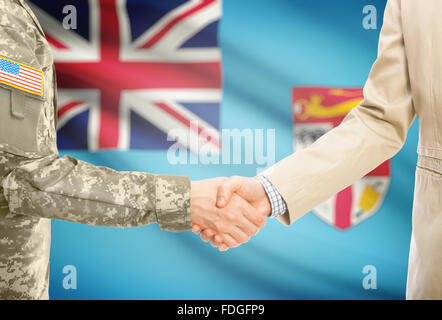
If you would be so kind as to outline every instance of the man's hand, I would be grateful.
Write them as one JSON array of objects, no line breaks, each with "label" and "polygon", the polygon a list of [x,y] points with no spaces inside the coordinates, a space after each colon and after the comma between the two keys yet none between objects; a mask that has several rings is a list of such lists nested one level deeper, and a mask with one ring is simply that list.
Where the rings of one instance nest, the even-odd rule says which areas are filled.
[{"label": "man's hand", "polygon": [[[193,225],[193,229],[207,230],[214,235],[217,234],[218,239],[226,246],[231,247],[236,247],[243,243],[247,242],[251,236],[256,234],[259,228],[263,227],[266,222],[264,216],[256,209],[246,201],[239,196],[232,194],[229,198],[229,203],[227,203],[221,208],[217,208],[216,203],[216,198],[218,190],[222,183],[230,181],[226,178],[217,178],[209,180],[195,181],[191,182],[191,218]],[[201,238],[205,241],[205,236]]]},{"label": "man's hand", "polygon": [[[224,208],[229,207],[231,201],[238,196],[247,201],[254,208],[255,208],[261,217],[267,217],[271,212],[271,205],[263,186],[257,178],[250,178],[235,176],[228,179],[224,179],[222,183],[218,188],[217,193],[217,206],[220,208]],[[210,241],[213,247],[217,247],[222,251],[227,250],[231,246],[223,240],[223,238],[213,229],[209,228],[205,228],[198,224],[194,224],[192,230],[196,233],[201,233],[201,237],[203,241]]]},{"label": "man's hand", "polygon": [[225,207],[235,193],[245,200],[247,201],[263,215],[268,216],[271,212],[271,205],[264,188],[261,183],[257,178],[251,178],[236,176],[230,178],[225,182],[218,188],[217,197],[217,206],[221,208]]}]

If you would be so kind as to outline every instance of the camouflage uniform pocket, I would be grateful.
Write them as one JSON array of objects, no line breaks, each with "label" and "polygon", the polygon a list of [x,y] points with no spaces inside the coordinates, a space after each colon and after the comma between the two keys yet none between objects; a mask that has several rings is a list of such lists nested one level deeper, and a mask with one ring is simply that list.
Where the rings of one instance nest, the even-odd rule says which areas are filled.
[{"label": "camouflage uniform pocket", "polygon": [[43,100],[25,94],[20,91],[1,86],[0,89],[0,145],[5,151],[9,151],[13,153],[17,150],[25,152],[38,152],[37,135],[37,128],[43,104]]}]

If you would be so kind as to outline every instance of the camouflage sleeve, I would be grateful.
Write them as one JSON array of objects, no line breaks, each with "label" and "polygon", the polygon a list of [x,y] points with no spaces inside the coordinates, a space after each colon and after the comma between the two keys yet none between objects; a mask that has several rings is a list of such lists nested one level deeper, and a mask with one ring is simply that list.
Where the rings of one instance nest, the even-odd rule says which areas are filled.
[{"label": "camouflage sleeve", "polygon": [[[55,82],[51,50],[35,17],[23,1],[0,0],[0,55],[12,61],[33,67],[43,72],[43,84],[42,97],[36,97],[7,84],[0,84],[0,193],[2,189],[11,213],[54,219],[59,219],[86,224],[108,226],[140,226],[156,222],[166,231],[182,231],[190,228],[190,218],[189,181],[187,177],[159,175],[134,172],[119,172],[107,168],[94,166],[67,156],[60,158],[57,151],[55,121],[56,117],[55,92]],[[17,108],[24,113],[18,119],[13,112]]]},{"label": "camouflage sleeve", "polygon": [[12,213],[64,220],[92,225],[126,227],[131,226],[140,226],[157,222],[163,230],[172,231],[182,231],[190,228],[190,201],[189,197],[190,183],[188,177],[178,176],[158,175],[136,172],[120,172],[104,167],[98,167],[82,161],[66,156],[60,159],[56,154],[36,160],[30,161],[11,171],[3,181],[4,194]]}]

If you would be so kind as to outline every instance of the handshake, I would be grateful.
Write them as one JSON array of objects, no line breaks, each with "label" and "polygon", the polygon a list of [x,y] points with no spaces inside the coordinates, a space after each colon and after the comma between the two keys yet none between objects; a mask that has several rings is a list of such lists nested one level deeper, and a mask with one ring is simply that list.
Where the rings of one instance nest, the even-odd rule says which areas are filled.
[{"label": "handshake", "polygon": [[229,178],[217,178],[206,180],[191,182],[191,213],[192,229],[194,233],[201,234],[201,239],[222,251],[226,251],[230,248],[236,247],[248,241],[250,237],[257,234],[260,228],[264,227],[266,223],[266,218],[271,212],[271,205],[266,192],[260,181],[256,178],[236,177]]}]

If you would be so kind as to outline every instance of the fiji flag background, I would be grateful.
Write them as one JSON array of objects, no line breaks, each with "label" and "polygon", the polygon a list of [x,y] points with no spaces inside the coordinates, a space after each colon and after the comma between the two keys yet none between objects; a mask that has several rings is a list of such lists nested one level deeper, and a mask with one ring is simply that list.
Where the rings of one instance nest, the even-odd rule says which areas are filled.
[{"label": "fiji flag background", "polygon": [[[200,137],[219,149],[219,129],[276,129],[276,161],[293,153],[292,92],[294,87],[362,87],[377,53],[377,43],[386,0],[313,0],[226,0],[222,1],[140,0],[88,0],[54,1],[32,0],[32,7],[41,21],[53,50],[59,79],[59,145],[61,152],[98,165],[108,166],[115,169],[186,175],[195,180],[218,176],[255,175],[259,164],[227,165],[173,165],[167,162],[167,149],[173,142],[167,140],[167,132],[172,128],[187,128],[195,119],[201,125],[188,135],[199,135],[205,129],[211,129],[212,135]],[[260,233],[244,246],[221,254],[189,232],[174,234],[161,231],[157,225],[128,229],[94,227],[54,221],[52,227],[50,295],[52,299],[404,299],[405,295],[417,137],[417,122],[411,128],[406,146],[391,161],[391,180],[384,202],[374,215],[345,231],[339,230],[310,213],[288,228],[272,220]],[[377,8],[377,30],[366,30],[362,27],[363,9],[368,4]],[[77,268],[77,290],[63,289],[63,267],[71,264]],[[363,286],[363,268],[369,264],[377,268],[377,289],[367,291]],[[65,5],[74,5],[77,10],[77,29],[65,30],[62,26]]]}]

